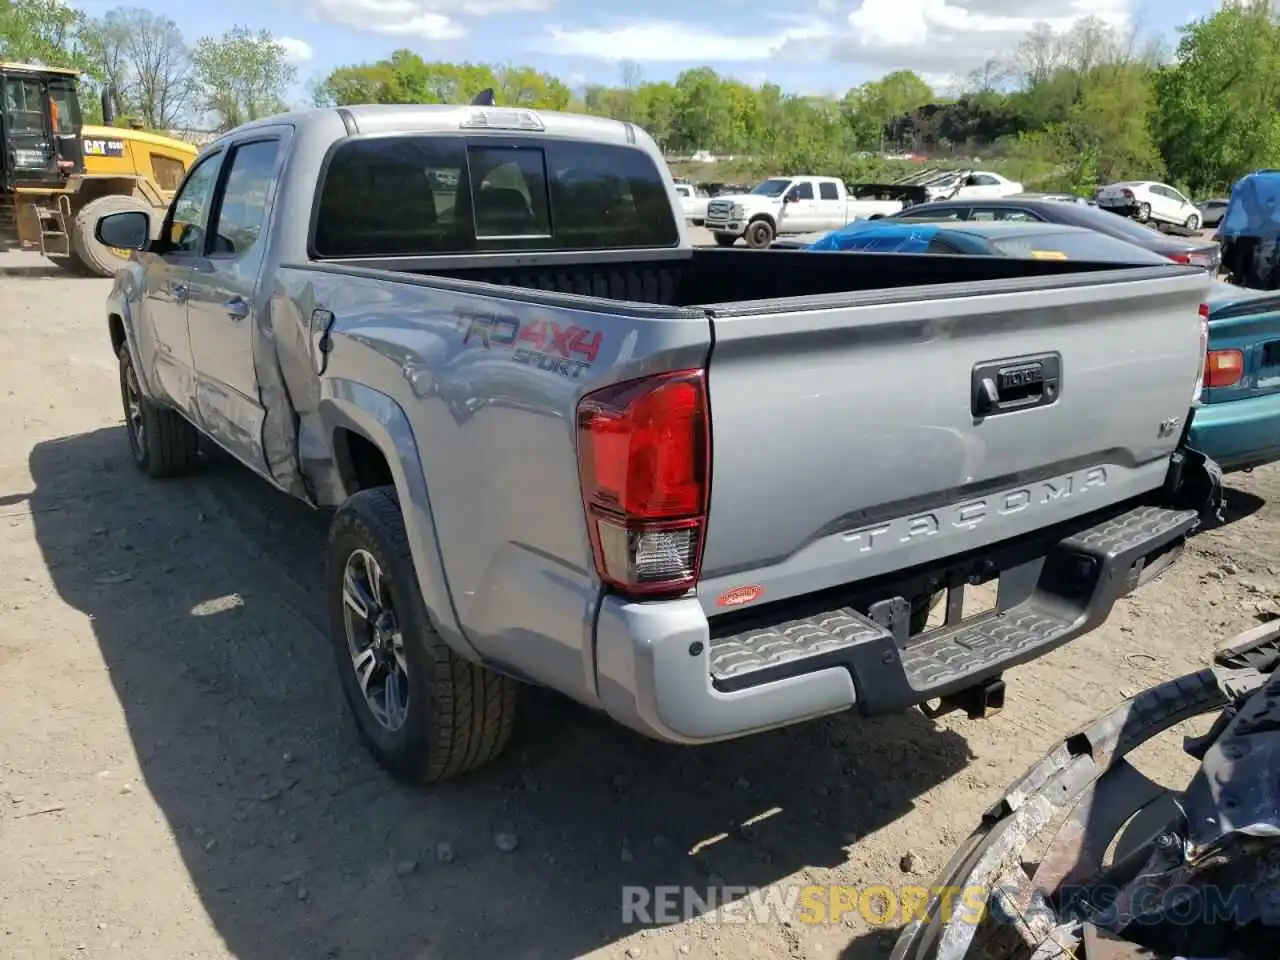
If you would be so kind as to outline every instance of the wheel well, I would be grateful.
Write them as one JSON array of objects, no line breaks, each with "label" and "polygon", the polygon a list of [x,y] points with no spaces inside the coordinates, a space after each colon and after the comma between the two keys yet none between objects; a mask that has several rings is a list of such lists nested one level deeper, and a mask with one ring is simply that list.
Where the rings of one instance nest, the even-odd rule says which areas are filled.
[{"label": "wheel well", "polygon": [[749,224],[761,221],[765,221],[769,223],[772,228],[776,229],[776,224],[773,217],[769,214],[763,213],[754,215],[749,221]]},{"label": "wheel well", "polygon": [[361,434],[345,428],[338,428],[334,434],[333,446],[338,469],[347,497],[365,489],[395,484],[388,461],[377,445]]},{"label": "wheel well", "polygon": [[113,355],[118,356],[126,341],[122,317],[116,314],[110,314],[108,320],[110,337],[113,351]]}]

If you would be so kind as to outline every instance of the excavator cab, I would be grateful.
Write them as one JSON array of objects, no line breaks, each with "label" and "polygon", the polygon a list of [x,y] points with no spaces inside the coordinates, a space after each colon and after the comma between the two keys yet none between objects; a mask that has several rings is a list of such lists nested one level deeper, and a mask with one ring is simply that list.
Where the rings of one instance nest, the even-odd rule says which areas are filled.
[{"label": "excavator cab", "polygon": [[190,144],[140,129],[115,126],[114,91],[109,86],[102,91],[103,125],[85,125],[78,95],[78,71],[64,68],[0,62],[0,247],[36,252],[73,274],[110,277],[129,260],[130,251],[107,248],[93,236],[97,220],[109,213],[138,210],[159,221],[199,150]]},{"label": "excavator cab", "polygon": [[78,73],[73,70],[14,63],[0,63],[0,143],[4,144],[0,157],[0,192],[20,187],[61,187],[71,175],[85,171],[81,133],[82,119],[77,91]]}]

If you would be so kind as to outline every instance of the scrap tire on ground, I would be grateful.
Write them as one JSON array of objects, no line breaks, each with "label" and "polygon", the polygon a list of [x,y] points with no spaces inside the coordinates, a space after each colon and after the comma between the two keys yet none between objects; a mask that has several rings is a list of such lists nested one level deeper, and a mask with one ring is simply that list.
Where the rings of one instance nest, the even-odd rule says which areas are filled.
[{"label": "scrap tire on ground", "polygon": [[717,245],[725,248],[734,246],[738,238],[735,236],[720,234],[715,234],[714,238]]},{"label": "scrap tire on ground", "polygon": [[139,386],[127,345],[121,347],[119,355],[119,379],[129,444],[135,466],[146,475],[153,478],[177,477],[191,472],[199,461],[199,435],[194,426],[176,411],[160,406],[143,395]]},{"label": "scrap tire on ground", "polygon": [[769,247],[775,238],[775,230],[773,226],[768,220],[760,219],[751,222],[747,227],[745,237],[748,247],[755,249],[765,249]]},{"label": "scrap tire on ground", "polygon": [[[392,487],[378,487],[354,493],[333,515],[328,538],[326,591],[329,605],[330,631],[342,687],[361,737],[378,763],[396,779],[420,784],[446,780],[482,766],[503,752],[512,735],[519,683],[458,656],[435,631],[421,595],[398,500]],[[362,553],[371,556],[379,575],[382,611],[390,610],[407,679],[403,721],[395,730],[378,720],[356,676],[353,642],[348,636],[346,578],[349,562]],[[352,609],[352,621],[362,628],[372,620],[358,617]]]},{"label": "scrap tire on ground", "polygon": [[99,219],[109,214],[130,211],[143,212],[154,218],[153,208],[146,202],[130,195],[108,195],[92,201],[78,211],[70,227],[73,256],[79,259],[93,275],[110,278],[127,262],[113,253],[111,249],[94,238],[94,229]]}]

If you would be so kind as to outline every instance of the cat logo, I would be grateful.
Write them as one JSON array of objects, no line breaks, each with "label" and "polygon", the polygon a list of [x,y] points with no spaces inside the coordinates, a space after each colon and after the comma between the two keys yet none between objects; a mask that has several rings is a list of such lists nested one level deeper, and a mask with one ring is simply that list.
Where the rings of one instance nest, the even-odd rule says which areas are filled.
[{"label": "cat logo", "polygon": [[125,145],[123,140],[114,139],[86,138],[83,142],[83,151],[85,156],[120,157],[125,156]]}]

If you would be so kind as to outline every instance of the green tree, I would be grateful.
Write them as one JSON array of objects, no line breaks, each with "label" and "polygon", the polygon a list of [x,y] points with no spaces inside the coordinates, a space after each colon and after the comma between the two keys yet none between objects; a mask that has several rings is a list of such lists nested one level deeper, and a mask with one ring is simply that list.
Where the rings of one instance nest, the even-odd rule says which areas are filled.
[{"label": "green tree", "polygon": [[1160,145],[1171,174],[1196,192],[1225,189],[1234,179],[1255,168],[1277,165],[1280,158],[1280,24],[1266,0],[1252,0],[1228,7],[1183,29],[1176,64],[1161,71],[1157,83],[1158,110],[1155,119]]},{"label": "green tree", "polygon": [[225,131],[246,122],[286,110],[284,97],[295,78],[296,70],[285,61],[284,50],[277,44],[269,31],[252,31],[245,27],[235,27],[218,38],[200,38],[192,55],[203,109],[215,118],[216,129]]},{"label": "green tree", "polygon": [[73,68],[88,72],[94,67],[85,45],[91,40],[86,34],[87,19],[82,12],[58,0],[4,0],[0,5],[0,59],[40,63],[46,65]]}]

